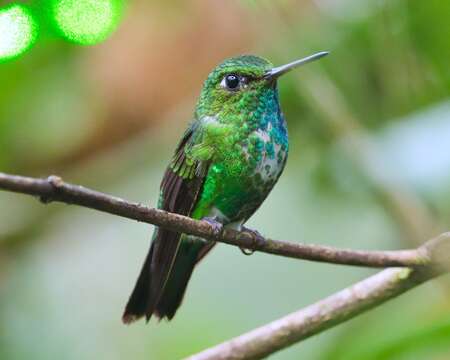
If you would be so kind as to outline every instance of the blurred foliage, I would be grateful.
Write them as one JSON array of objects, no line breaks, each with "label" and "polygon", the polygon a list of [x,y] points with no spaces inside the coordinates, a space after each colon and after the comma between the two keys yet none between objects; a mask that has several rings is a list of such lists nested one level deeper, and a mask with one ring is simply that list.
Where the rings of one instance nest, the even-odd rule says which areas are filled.
[{"label": "blurred foliage", "polygon": [[[36,45],[18,59],[0,64],[0,171],[42,176],[55,172],[68,179],[137,201],[155,204],[159,182],[173,148],[189,120],[202,82],[208,73],[221,59],[241,53],[256,53],[281,64],[316,51],[331,50],[331,56],[284,78],[279,84],[281,101],[289,126],[291,151],[286,170],[272,194],[249,224],[274,238],[358,248],[396,248],[412,246],[410,235],[420,229],[419,240],[448,229],[450,209],[450,69],[447,62],[450,57],[450,1],[369,0],[261,1],[249,0],[214,2],[205,0],[171,1],[130,0],[116,32],[102,44],[88,47],[64,42],[48,19],[48,0],[16,2],[29,4],[41,27]],[[219,245],[196,271],[183,306],[172,323],[123,326],[119,318],[148,246],[151,229],[146,225],[63,205],[43,206],[29,198],[0,192],[0,359],[95,358],[175,359],[200,350],[300,308],[372,273],[368,270],[302,262],[256,254],[245,258],[234,248]],[[449,288],[448,277],[419,288],[348,323],[272,356],[276,359],[440,359],[450,357]]]}]

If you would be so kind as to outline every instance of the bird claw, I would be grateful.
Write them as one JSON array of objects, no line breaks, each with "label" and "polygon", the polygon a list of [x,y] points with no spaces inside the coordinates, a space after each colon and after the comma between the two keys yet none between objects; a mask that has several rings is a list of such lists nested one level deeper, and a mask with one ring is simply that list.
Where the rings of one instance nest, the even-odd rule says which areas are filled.
[{"label": "bird claw", "polygon": [[[258,242],[262,242],[265,241],[264,237],[256,230],[244,227],[242,227],[241,231],[247,232],[251,234],[253,240],[253,244],[255,244],[255,246]],[[239,247],[239,248],[244,255],[248,256],[252,255],[255,251],[256,250],[246,249],[248,248]]]},{"label": "bird claw", "polygon": [[223,229],[223,224],[218,221],[214,218],[210,217],[205,217],[201,219],[201,220],[206,222],[212,226],[213,228],[213,234],[215,237],[219,237],[222,233]]},{"label": "bird claw", "polygon": [[239,248],[244,255],[248,256],[252,255],[255,251],[256,250],[252,250],[241,247],[239,247]]}]

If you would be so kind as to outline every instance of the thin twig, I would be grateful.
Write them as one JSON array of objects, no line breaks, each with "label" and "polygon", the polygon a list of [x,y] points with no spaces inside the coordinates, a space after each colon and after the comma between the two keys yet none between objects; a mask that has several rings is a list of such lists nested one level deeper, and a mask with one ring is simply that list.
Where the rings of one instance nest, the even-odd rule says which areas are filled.
[{"label": "thin twig", "polygon": [[419,268],[393,268],[385,270],[360,282],[305,308],[235,338],[191,356],[185,360],[227,360],[260,359],[339,324],[383,303],[430,279],[448,271],[450,263],[450,233],[446,233],[435,239],[429,241],[424,245],[437,267]]},{"label": "thin twig", "polygon": [[43,203],[58,202],[74,204],[169,229],[197,236],[213,241],[225,243],[243,248],[291,258],[338,264],[380,268],[404,266],[408,267],[423,266],[429,264],[429,258],[426,252],[421,248],[410,250],[384,251],[368,251],[341,249],[325,246],[312,245],[260,238],[247,231],[238,231],[226,228],[218,235],[215,228],[205,221],[195,220],[188,217],[134,203],[80,186],[67,183],[57,176],[51,176],[46,179],[31,178],[0,173],[0,189],[31,195],[38,196]]}]

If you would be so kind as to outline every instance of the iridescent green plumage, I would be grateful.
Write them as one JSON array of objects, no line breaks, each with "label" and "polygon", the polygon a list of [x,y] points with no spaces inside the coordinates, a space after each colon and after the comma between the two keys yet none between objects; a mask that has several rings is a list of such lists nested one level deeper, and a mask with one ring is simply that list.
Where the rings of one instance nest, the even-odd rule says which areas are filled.
[{"label": "iridescent green plumage", "polygon": [[[226,60],[211,72],[204,84],[192,122],[185,133],[165,174],[161,187],[159,208],[198,219],[204,219],[239,229],[258,208],[272,189],[284,168],[288,151],[288,143],[286,123],[280,109],[276,84],[277,77],[302,62],[298,61],[283,67],[275,68],[267,60],[254,56],[242,56]],[[199,238],[162,229],[156,229],[150,250],[132,295],[127,305],[123,320],[128,323],[144,315],[149,319],[152,314],[171,319],[180,305],[189,279],[196,264],[215,244]]]}]

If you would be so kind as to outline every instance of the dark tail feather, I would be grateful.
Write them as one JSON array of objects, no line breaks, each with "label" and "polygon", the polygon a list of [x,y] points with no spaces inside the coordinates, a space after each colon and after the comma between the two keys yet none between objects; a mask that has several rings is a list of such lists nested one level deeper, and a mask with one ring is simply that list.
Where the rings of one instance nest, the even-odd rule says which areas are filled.
[{"label": "dark tail feather", "polygon": [[151,269],[151,264],[153,253],[154,244],[153,242],[148,253],[133,291],[127,304],[124,313],[122,317],[122,321],[126,324],[132,323],[145,315],[148,307],[148,303],[150,298],[150,293],[151,279],[150,275]]},{"label": "dark tail feather", "polygon": [[174,315],[181,303],[189,280],[196,263],[211,249],[212,245],[201,240],[181,241],[179,234],[173,232],[160,229],[155,234],[152,244],[132,294],[126,306],[122,319],[124,323],[128,324],[144,316],[149,320],[153,313],[160,318],[166,317],[170,320]]},{"label": "dark tail feather", "polygon": [[167,317],[169,320],[173,318],[183,299],[190,278],[197,262],[197,258],[200,247],[195,244],[186,244],[182,243],[178,252],[171,272],[161,297],[158,302],[155,308],[155,314],[160,318]]},{"label": "dark tail feather", "polygon": [[194,268],[214,246],[214,242],[205,242],[202,240],[185,243],[181,243],[176,259],[162,296],[159,301],[154,312],[161,318],[166,317],[170,320],[173,318],[183,299],[186,289]]},{"label": "dark tail feather", "polygon": [[124,323],[128,324],[140,318],[145,315],[148,322],[154,312],[159,300],[162,296],[176,257],[180,243],[180,234],[162,229],[157,229],[154,234],[149,252],[143,266],[135,287],[127,304],[122,319]]}]

